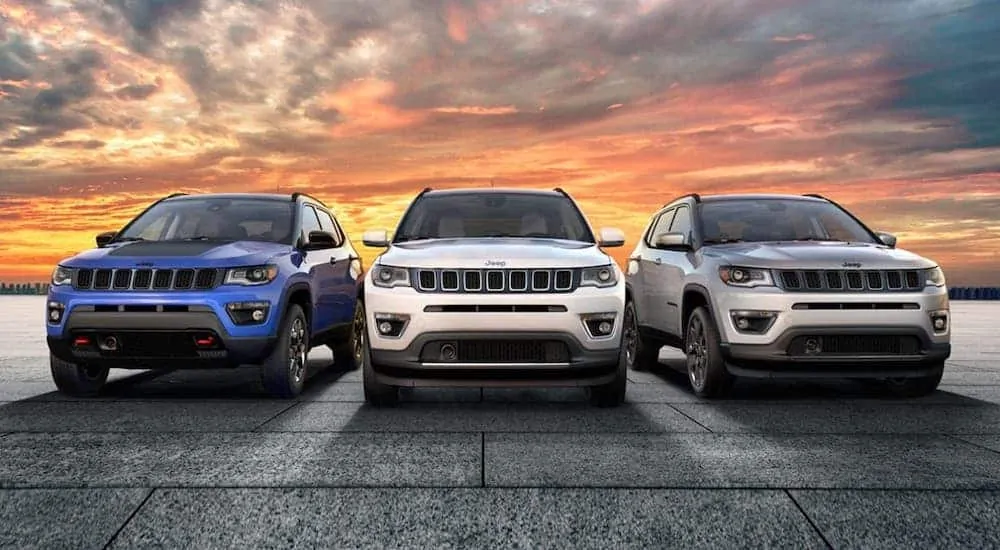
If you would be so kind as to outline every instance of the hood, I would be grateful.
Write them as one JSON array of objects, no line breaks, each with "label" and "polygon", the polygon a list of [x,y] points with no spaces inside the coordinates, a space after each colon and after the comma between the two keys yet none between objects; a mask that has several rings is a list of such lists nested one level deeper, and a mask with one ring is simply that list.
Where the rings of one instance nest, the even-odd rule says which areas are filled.
[{"label": "hood", "polygon": [[264,264],[278,255],[291,252],[291,247],[287,245],[253,241],[222,242],[218,241],[141,241],[135,242],[118,243],[102,248],[96,248],[81,253],[60,264],[69,267],[100,268],[134,268],[141,263],[144,267],[205,268],[217,268]]},{"label": "hood", "polygon": [[769,243],[736,243],[706,247],[702,249],[705,258],[717,258],[723,262],[741,266],[777,269],[842,269],[849,268],[872,269],[913,269],[930,268],[936,265],[933,261],[902,249],[894,249],[881,245],[858,243],[830,242],[771,242]]},{"label": "hood", "polygon": [[378,264],[402,267],[471,269],[494,268],[567,268],[612,264],[611,258],[593,244],[558,239],[506,238],[459,238],[455,239],[436,239],[394,244],[377,259]]}]

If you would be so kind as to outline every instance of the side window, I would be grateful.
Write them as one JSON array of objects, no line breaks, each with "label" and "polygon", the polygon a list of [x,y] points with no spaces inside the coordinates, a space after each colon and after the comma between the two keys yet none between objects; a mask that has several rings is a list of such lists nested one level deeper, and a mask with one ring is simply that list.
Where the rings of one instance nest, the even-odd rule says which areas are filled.
[{"label": "side window", "polygon": [[329,213],[320,209],[316,209],[322,229],[333,234],[335,238],[338,247],[342,245],[344,241],[343,233],[337,223]]},{"label": "side window", "polygon": [[677,209],[676,214],[671,225],[670,232],[675,233],[681,233],[686,235],[690,235],[691,229],[691,223],[690,208],[683,206]]},{"label": "side window", "polygon": [[308,205],[304,205],[302,209],[301,223],[302,229],[301,237],[303,241],[308,241],[308,234],[312,231],[321,231],[322,229],[320,222],[315,209]]},{"label": "side window", "polygon": [[676,209],[671,209],[662,213],[652,225],[649,232],[646,236],[645,241],[648,246],[652,246],[653,240],[655,236],[668,232],[672,220],[673,220]]}]

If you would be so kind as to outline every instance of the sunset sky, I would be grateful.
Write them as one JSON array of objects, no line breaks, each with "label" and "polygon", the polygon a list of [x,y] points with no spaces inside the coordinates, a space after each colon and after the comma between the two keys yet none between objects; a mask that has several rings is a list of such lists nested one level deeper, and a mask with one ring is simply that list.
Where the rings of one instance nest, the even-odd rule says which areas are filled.
[{"label": "sunset sky", "polygon": [[[393,227],[412,196],[426,186],[564,187],[580,201],[594,226],[619,226],[629,237],[619,259],[633,247],[651,211],[679,194],[762,191],[824,194],[844,204],[876,229],[897,233],[901,246],[940,261],[952,285],[1000,285],[1000,0],[467,0],[0,0],[0,281],[46,280],[57,261],[93,245],[95,233],[118,228],[151,201],[174,191],[307,191],[331,205],[357,243],[364,228]],[[376,251],[363,249],[368,264]]]}]

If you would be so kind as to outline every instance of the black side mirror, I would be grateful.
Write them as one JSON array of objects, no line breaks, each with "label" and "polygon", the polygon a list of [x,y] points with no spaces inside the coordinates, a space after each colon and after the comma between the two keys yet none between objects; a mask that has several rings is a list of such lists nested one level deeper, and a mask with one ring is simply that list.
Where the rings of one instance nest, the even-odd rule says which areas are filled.
[{"label": "black side mirror", "polygon": [[98,247],[103,247],[108,244],[113,240],[116,235],[116,232],[104,232],[96,236],[96,243]]},{"label": "black side mirror", "polygon": [[337,245],[336,238],[332,233],[324,231],[311,231],[308,235],[308,240],[303,247],[306,250],[317,250],[335,248]]},{"label": "black side mirror", "polygon": [[895,248],[897,243],[897,238],[892,234],[885,232],[878,232],[876,233],[882,243],[891,248]]}]

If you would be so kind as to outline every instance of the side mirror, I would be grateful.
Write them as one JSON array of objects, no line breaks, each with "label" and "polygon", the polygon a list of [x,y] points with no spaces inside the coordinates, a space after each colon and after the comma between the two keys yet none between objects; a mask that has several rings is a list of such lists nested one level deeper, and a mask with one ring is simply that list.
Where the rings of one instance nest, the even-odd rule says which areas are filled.
[{"label": "side mirror", "polygon": [[317,250],[335,248],[337,245],[335,236],[332,233],[324,231],[310,231],[308,235],[308,240],[304,245],[304,250]]},{"label": "side mirror", "polygon": [[97,235],[95,240],[98,247],[103,247],[108,244],[113,240],[117,233],[118,232],[105,232]]},{"label": "side mirror", "polygon": [[692,249],[688,235],[681,233],[663,233],[655,237],[653,241],[653,246],[658,249],[668,250],[687,251]]},{"label": "side mirror", "polygon": [[387,231],[383,230],[370,230],[364,232],[362,236],[362,241],[365,246],[376,248],[388,248],[389,240]]},{"label": "side mirror", "polygon": [[885,232],[877,232],[876,234],[882,242],[882,243],[891,248],[895,248],[897,243],[897,238],[892,234]]},{"label": "side mirror", "polygon": [[607,248],[614,247],[622,247],[625,243],[625,237],[624,232],[617,228],[604,228],[600,229],[598,246]]}]

